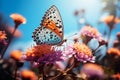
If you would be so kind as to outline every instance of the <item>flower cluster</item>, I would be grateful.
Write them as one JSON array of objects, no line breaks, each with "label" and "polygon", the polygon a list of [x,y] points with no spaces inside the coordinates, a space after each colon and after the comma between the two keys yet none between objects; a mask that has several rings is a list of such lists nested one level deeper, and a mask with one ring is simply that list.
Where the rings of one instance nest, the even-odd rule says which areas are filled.
[{"label": "flower cluster", "polygon": [[26,53],[26,60],[28,60],[32,62],[36,62],[40,64],[44,63],[48,64],[51,63],[55,63],[57,61],[62,61],[62,51],[58,50],[54,50],[56,49],[50,45],[42,44],[43,45],[39,45],[32,47],[34,48],[28,49],[28,51]]}]

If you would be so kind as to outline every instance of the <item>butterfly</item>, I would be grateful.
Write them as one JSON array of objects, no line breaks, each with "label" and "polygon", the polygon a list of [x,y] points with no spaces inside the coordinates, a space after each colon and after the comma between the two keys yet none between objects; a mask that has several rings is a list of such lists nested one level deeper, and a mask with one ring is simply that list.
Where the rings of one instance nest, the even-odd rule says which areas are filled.
[{"label": "butterfly", "polygon": [[33,36],[33,40],[37,43],[36,44],[40,45],[38,44],[43,44],[56,45],[60,44],[65,41],[67,40],[63,40],[63,34],[64,36],[63,27],[63,23],[59,12],[56,6],[52,5],[54,6],[52,6],[48,9],[44,15],[42,20],[40,26],[36,29],[35,30],[33,33],[32,38]]}]

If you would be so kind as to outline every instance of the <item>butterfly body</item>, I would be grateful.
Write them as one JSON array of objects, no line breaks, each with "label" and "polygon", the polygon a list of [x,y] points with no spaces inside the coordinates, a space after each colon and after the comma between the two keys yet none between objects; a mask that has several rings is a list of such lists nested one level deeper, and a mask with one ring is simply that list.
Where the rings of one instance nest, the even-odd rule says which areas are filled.
[{"label": "butterfly body", "polygon": [[33,40],[37,43],[36,44],[40,45],[38,44],[43,44],[56,45],[61,44],[63,41],[63,25],[62,20],[60,16],[60,14],[58,10],[55,6],[51,6],[47,11],[43,17],[42,21],[41,22],[40,27],[39,27],[36,29],[35,30],[33,33],[32,38],[33,36]]}]

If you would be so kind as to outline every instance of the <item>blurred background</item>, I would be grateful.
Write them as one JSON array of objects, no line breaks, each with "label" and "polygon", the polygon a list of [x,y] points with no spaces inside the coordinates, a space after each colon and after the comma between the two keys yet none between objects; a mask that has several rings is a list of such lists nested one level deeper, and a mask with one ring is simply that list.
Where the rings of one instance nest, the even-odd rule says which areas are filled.
[{"label": "blurred background", "polygon": [[[57,6],[59,10],[60,11],[64,26],[64,35],[65,37],[72,33],[79,32],[81,27],[87,24],[88,26],[88,24],[92,26],[97,28],[101,33],[106,40],[107,38],[106,34],[110,33],[109,32],[109,28],[103,21],[102,23],[102,18],[111,14],[119,18],[120,18],[120,0],[0,0],[0,28],[2,29],[7,26],[9,26],[14,27],[14,23],[12,19],[8,16],[13,13],[18,13],[22,15],[27,19],[27,23],[24,25],[20,25],[18,29],[18,31],[19,35],[16,36],[11,45],[6,53],[5,57],[7,57],[9,54],[8,50],[9,51],[10,51],[18,49],[25,51],[27,48],[32,46],[33,44],[32,33],[36,27],[37,28],[39,26],[43,16],[48,8],[53,5]],[[116,33],[120,31],[120,23],[119,23],[117,24],[116,24],[114,29],[112,31],[112,35],[110,39],[112,44],[112,40],[113,40],[117,37],[113,36],[117,34]]]}]

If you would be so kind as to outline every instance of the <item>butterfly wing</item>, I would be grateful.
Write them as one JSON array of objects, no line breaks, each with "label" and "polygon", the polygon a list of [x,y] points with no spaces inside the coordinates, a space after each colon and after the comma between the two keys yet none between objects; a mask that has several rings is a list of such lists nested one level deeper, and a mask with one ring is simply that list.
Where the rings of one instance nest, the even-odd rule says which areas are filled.
[{"label": "butterfly wing", "polygon": [[47,11],[43,18],[43,20],[41,22],[41,27],[38,27],[33,33],[33,37],[34,41],[38,44],[50,44],[54,45],[55,44],[59,44],[63,39],[63,25],[62,20],[60,16],[60,14],[58,10],[55,6],[51,6]]},{"label": "butterfly wing", "polygon": [[45,27],[39,27],[39,29],[36,29],[34,33],[33,31],[33,36],[34,40],[36,43],[37,44],[53,44],[51,45],[57,44],[61,42],[61,39],[58,35],[54,34],[56,33],[51,30]]},{"label": "butterfly wing", "polygon": [[63,37],[63,30],[64,32],[63,27],[63,23],[59,12],[56,6],[52,5],[54,6],[52,6],[49,8],[44,16],[42,21],[41,22],[41,26],[47,27],[55,32],[56,32],[56,34],[60,36],[62,39]]}]

